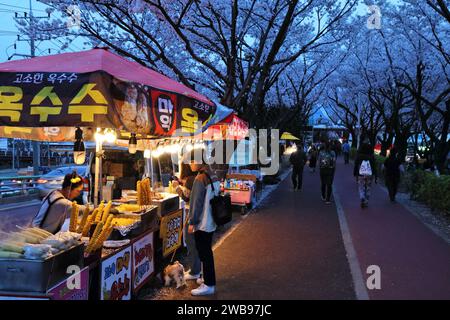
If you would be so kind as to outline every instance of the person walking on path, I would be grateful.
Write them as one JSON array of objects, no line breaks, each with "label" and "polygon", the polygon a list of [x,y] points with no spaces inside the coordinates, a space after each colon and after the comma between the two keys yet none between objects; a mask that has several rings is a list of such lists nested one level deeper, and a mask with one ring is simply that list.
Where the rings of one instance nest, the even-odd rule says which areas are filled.
[{"label": "person walking on path", "polygon": [[402,162],[399,158],[397,149],[394,146],[391,150],[389,155],[385,161],[383,166],[384,170],[385,182],[389,192],[390,201],[395,203],[395,200],[400,180],[400,176],[401,172]]},{"label": "person walking on path", "polygon": [[322,200],[326,201],[327,205],[331,203],[332,186],[335,172],[336,160],[336,153],[331,148],[330,142],[326,141],[323,146],[323,147],[319,153],[318,160],[320,168],[321,190]]},{"label": "person walking on path", "polygon": [[309,163],[309,167],[311,172],[315,172],[317,163],[317,158],[318,154],[317,149],[314,145],[312,145],[308,153]]},{"label": "person walking on path", "polygon": [[306,161],[306,155],[304,151],[303,147],[301,144],[297,145],[297,150],[291,154],[289,161],[293,167],[292,177],[293,187],[294,191],[297,190],[301,191],[302,187],[303,177],[303,171]]},{"label": "person walking on path", "polygon": [[350,145],[349,145],[348,141],[345,141],[342,147],[343,154],[344,158],[344,162],[345,164],[349,164],[350,149]]},{"label": "person walking on path", "polygon": [[359,194],[361,202],[361,208],[367,207],[370,196],[372,180],[375,178],[375,183],[377,183],[376,163],[373,149],[369,143],[363,143],[358,151],[355,161],[354,170],[354,177],[355,177],[359,187]]},{"label": "person walking on path", "polygon": [[198,172],[194,182],[190,197],[190,205],[188,233],[194,234],[195,242],[200,259],[202,263],[204,280],[197,289],[192,290],[191,294],[195,296],[211,295],[215,293],[216,279],[213,253],[212,248],[212,238],[217,226],[213,219],[210,201],[214,196],[213,187],[216,193],[220,192],[220,181],[205,162],[200,163],[191,161],[190,165],[192,172]]}]

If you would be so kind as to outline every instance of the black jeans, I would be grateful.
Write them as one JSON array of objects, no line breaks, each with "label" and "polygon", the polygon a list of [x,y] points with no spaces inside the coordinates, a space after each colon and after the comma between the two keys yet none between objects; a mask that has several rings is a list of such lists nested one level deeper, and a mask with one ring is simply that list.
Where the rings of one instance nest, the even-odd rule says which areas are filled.
[{"label": "black jeans", "polygon": [[294,189],[298,188],[300,189],[302,188],[303,172],[304,167],[303,166],[299,167],[295,167],[294,165],[292,175],[292,180]]},{"label": "black jeans", "polygon": [[385,177],[385,182],[388,189],[389,195],[391,201],[394,201],[398,190],[398,187],[400,179],[398,177],[386,176]]},{"label": "black jeans", "polygon": [[208,286],[215,286],[216,284],[215,270],[213,253],[212,248],[212,242],[213,232],[210,233],[202,231],[195,231],[194,235],[196,247],[201,261],[203,266],[203,270],[204,284]]},{"label": "black jeans", "polygon": [[344,156],[345,164],[348,164],[349,162],[349,153],[345,152],[343,154]]},{"label": "black jeans", "polygon": [[320,171],[321,185],[321,191],[322,197],[326,199],[326,201],[330,201],[332,192],[332,187],[334,175],[334,171],[326,170],[322,170]]}]

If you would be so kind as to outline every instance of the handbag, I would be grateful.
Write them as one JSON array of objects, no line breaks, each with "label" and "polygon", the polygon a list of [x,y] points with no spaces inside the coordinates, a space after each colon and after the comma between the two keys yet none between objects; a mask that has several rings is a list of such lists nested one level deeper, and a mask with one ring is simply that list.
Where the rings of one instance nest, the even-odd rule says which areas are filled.
[{"label": "handbag", "polygon": [[221,226],[231,221],[232,219],[232,215],[231,198],[230,194],[216,195],[214,185],[212,180],[210,176],[205,172],[206,175],[210,181],[212,189],[214,195],[210,202],[212,215],[213,219],[217,226]]}]

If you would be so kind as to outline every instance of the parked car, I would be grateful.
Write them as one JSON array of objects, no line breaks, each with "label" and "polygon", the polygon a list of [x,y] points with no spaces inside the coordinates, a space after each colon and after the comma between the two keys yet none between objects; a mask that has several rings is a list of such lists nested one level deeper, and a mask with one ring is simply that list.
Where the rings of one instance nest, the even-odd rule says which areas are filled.
[{"label": "parked car", "polygon": [[16,188],[8,187],[10,186],[5,186],[1,185],[0,188],[0,198],[4,198],[8,197],[21,195],[21,191]]},{"label": "parked car", "polygon": [[64,179],[64,176],[71,173],[75,170],[83,179],[83,191],[77,199],[73,199],[78,203],[83,204],[87,203],[88,195],[89,191],[88,166],[69,166],[67,167],[63,167],[53,170],[42,176],[37,180],[37,189],[39,190],[39,194],[40,198],[44,198],[47,194],[56,189],[60,189]]}]

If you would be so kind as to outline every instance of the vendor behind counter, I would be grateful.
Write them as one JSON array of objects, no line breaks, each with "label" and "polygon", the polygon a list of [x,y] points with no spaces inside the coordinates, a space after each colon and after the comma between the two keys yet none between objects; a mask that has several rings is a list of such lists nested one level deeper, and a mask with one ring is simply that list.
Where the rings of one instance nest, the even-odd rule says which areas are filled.
[{"label": "vendor behind counter", "polygon": [[[79,196],[83,189],[83,182],[81,177],[75,172],[71,174],[67,174],[64,178],[61,189],[55,190],[48,194],[42,201],[39,211],[33,219],[32,224],[33,227],[38,227],[54,234],[60,231],[66,219],[70,217],[72,206],[72,200]],[[85,207],[79,204],[79,212],[84,212]]]}]

